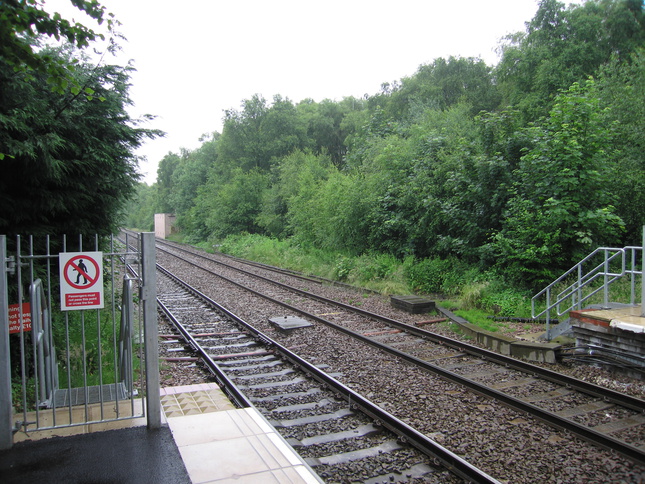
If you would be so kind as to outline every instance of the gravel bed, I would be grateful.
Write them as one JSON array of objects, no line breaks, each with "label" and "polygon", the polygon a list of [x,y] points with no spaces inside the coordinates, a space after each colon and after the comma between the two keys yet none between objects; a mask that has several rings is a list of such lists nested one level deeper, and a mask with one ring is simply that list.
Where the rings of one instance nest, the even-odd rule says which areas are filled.
[{"label": "gravel bed", "polygon": [[[199,269],[187,268],[162,255],[162,264],[283,345],[296,348],[299,355],[314,363],[328,365],[327,373],[337,373],[340,381],[378,404],[385,409],[501,481],[511,483],[568,482],[645,482],[645,470],[612,453],[594,447],[518,412],[419,369],[408,363],[374,348],[357,342],[321,324],[286,334],[275,329],[267,320],[272,317],[286,315],[286,310],[241,290],[206,276]],[[360,302],[360,307],[410,324],[428,319],[428,315],[411,315],[391,307],[388,300],[382,296],[322,285],[316,291],[346,302]],[[644,393],[642,383],[613,376],[596,368],[555,366],[578,378],[640,396]],[[455,338],[448,325],[436,324],[425,328]],[[313,290],[312,282],[302,283]],[[342,471],[329,469],[330,473]]]},{"label": "gravel bed", "polygon": [[[340,301],[411,325],[428,320],[430,316],[426,314],[411,314],[391,306],[389,297],[356,288],[326,284],[321,285],[284,276],[277,278],[272,274],[264,270],[247,265],[220,254],[206,254],[198,249],[191,249],[194,253],[207,256],[243,268],[248,271],[287,282],[295,287],[319,295]],[[611,372],[605,369],[588,365],[579,365],[571,363],[545,364],[536,364],[570,376],[574,378],[598,385],[630,395],[645,399],[645,381],[637,380]],[[505,322],[499,322],[503,334],[524,340],[527,334],[540,332],[544,330],[544,325],[533,323]],[[458,325],[448,322],[441,322],[432,324],[424,324],[423,328],[434,333],[470,344],[478,344],[471,339],[459,333]]]}]

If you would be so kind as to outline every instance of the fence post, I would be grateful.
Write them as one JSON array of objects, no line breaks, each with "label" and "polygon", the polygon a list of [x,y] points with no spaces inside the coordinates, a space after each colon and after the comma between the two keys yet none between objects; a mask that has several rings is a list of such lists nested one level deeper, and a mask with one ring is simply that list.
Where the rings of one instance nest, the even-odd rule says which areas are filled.
[{"label": "fence post", "polygon": [[0,345],[0,450],[11,449],[13,441],[12,420],[11,376],[9,333],[8,298],[8,286],[7,267],[8,261],[6,249],[7,247],[5,235],[0,235]]},{"label": "fence post", "polygon": [[156,263],[155,234],[151,232],[141,233],[142,269],[142,276],[141,299],[143,303],[145,358],[147,417],[147,426],[151,429],[157,429],[161,427],[160,385],[159,370],[158,333],[156,289]]},{"label": "fence post", "polygon": [[642,288],[641,301],[641,317],[645,317],[645,224],[643,227],[643,244],[641,274],[641,284]]}]

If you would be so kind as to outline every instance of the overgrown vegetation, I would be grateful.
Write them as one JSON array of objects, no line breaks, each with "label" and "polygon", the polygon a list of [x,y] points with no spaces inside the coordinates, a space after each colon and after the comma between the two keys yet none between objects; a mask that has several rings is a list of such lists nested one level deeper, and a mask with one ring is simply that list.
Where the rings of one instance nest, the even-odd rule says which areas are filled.
[{"label": "overgrown vegetation", "polygon": [[318,249],[304,248],[289,241],[248,234],[227,237],[221,245],[201,248],[211,251],[220,251],[227,254],[330,279],[340,281],[387,295],[421,294],[447,301],[446,306],[467,310],[478,311],[486,315],[511,316],[529,318],[531,312],[530,295],[527,291],[510,288],[495,272],[484,273],[458,260],[427,259],[419,260],[411,257],[401,260],[387,254],[370,254],[355,256]]},{"label": "overgrown vegetation", "polygon": [[327,261],[324,267],[307,269],[349,282],[366,280],[380,291],[389,283],[392,292],[411,291],[457,295],[500,313],[519,312],[527,294],[547,284],[599,245],[618,246],[639,245],[645,218],[645,18],[641,0],[587,0],[584,4],[567,6],[554,0],[542,0],[525,30],[502,40],[500,64],[490,67],[479,59],[451,57],[420,66],[412,76],[382,86],[382,92],[359,99],[292,102],[277,94],[271,102],[257,95],[243,101],[239,110],[227,110],[222,131],[207,138],[199,149],[169,154],[160,161],[156,185],[139,189],[142,196],[129,211],[128,226],[149,227],[149,212],[174,212],[185,241],[209,246],[222,244],[222,250],[240,250],[242,244],[258,245],[257,252],[276,253],[275,264],[299,267],[312,253]]}]

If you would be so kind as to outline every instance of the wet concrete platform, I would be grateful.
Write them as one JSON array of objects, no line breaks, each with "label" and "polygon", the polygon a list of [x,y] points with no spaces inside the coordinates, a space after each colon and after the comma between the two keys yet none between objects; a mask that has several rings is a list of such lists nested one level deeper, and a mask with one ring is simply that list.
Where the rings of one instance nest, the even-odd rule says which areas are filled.
[{"label": "wet concrete platform", "polygon": [[177,484],[190,483],[279,483],[310,484],[322,482],[255,408],[236,409],[215,383],[189,386],[165,388],[161,390],[161,403],[163,411],[161,430],[147,430],[145,418],[139,418],[16,434],[13,447],[0,453],[0,482],[5,483],[143,483]]}]

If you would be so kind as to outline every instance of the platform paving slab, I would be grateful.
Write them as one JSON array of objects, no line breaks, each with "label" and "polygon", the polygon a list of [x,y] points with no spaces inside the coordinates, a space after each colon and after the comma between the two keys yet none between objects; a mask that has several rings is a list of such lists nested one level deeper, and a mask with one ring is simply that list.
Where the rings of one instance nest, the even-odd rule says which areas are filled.
[{"label": "platform paving slab", "polygon": [[[322,483],[320,479],[255,408],[237,409],[215,383],[161,388],[162,426],[160,430],[147,430],[145,417],[27,432],[15,433],[13,448],[0,452],[0,484],[37,483],[133,483],[186,484],[190,483],[305,484]],[[90,405],[87,416],[94,419],[99,409]],[[135,400],[135,413],[142,408],[142,400]],[[50,425],[50,422],[42,421],[40,425]],[[85,414],[85,407],[77,409]]]}]

